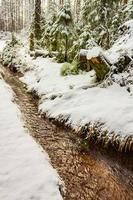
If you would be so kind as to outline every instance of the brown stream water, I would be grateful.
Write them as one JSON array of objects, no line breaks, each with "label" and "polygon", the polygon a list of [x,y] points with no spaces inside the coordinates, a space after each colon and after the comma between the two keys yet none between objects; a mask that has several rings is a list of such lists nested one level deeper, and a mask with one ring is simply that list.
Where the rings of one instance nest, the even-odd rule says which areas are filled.
[{"label": "brown stream water", "polygon": [[64,129],[60,127],[55,125],[47,119],[38,115],[38,103],[31,94],[27,94],[26,90],[23,85],[19,79],[18,75],[11,72],[7,70],[4,70],[5,73],[4,78],[6,82],[10,85],[15,94],[15,102],[19,105],[26,128],[28,128],[30,133],[34,139],[38,142],[49,155],[52,164],[64,182],[66,187],[66,192],[64,193],[61,185],[59,188],[64,199],[65,200],[133,200],[133,156],[128,154],[120,154],[111,150],[105,150],[95,146],[90,145],[87,152],[83,152],[77,142],[77,136],[73,132],[68,129]]}]

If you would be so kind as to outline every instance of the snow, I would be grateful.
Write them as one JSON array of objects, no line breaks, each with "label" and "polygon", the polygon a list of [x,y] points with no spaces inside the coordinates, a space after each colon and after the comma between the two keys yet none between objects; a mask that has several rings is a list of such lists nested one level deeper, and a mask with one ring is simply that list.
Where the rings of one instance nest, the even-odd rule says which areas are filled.
[{"label": "snow", "polygon": [[[66,123],[72,126],[75,130],[79,130],[82,127],[90,122],[94,123],[96,122],[100,122],[104,124],[102,128],[108,130],[109,132],[113,131],[117,134],[121,134],[121,138],[128,135],[132,135],[133,131],[133,96],[130,96],[126,89],[127,88],[121,88],[119,85],[115,84],[107,88],[94,87],[90,88],[94,83],[95,79],[95,75],[94,71],[74,76],[74,75],[63,77],[60,74],[61,64],[54,63],[52,60],[44,58],[38,58],[33,60],[31,66],[34,65],[29,72],[27,72],[21,80],[27,84],[28,89],[36,92],[40,97],[40,103],[39,108],[40,112],[45,113],[49,117],[54,118],[60,120],[68,120]],[[87,86],[89,87],[87,90]]]},{"label": "snow", "polygon": [[[87,58],[88,60],[95,57],[99,56],[101,53],[104,54],[107,59],[108,60],[109,60],[111,64],[114,64],[118,62],[121,56],[127,55],[131,58],[132,58],[133,52],[133,20],[130,20],[126,22],[122,25],[122,27],[126,27],[126,31],[121,35],[120,36],[111,48],[107,50],[106,51],[102,50],[102,48],[98,46],[91,49],[87,50]],[[85,50],[81,50],[81,53],[86,53]]]},{"label": "snow", "polygon": [[11,33],[10,32],[6,32],[0,31],[0,54],[2,52],[7,43],[7,40],[8,42],[11,37]]},{"label": "snow", "polygon": [[[38,58],[34,60],[33,59],[30,65],[31,66],[31,70],[25,74],[24,78],[20,79],[22,80],[28,84],[29,91],[30,90],[38,91],[37,92],[39,96],[45,95],[45,98],[48,94],[50,96],[58,94],[63,94],[71,90],[71,88],[79,88],[85,85],[87,85],[95,80],[95,75],[94,71],[87,73],[81,74],[74,76],[68,76],[64,77],[60,75],[60,70],[62,66],[62,64],[59,64],[52,61],[51,59],[47,58]],[[91,76],[92,76],[92,79],[87,78]]]},{"label": "snow", "polygon": [[95,47],[89,50],[88,49],[87,58],[89,60],[92,58],[98,57],[101,53],[102,51],[103,50],[99,47]]},{"label": "snow", "polygon": [[90,89],[84,90],[73,91],[66,94],[61,98],[58,98],[52,101],[51,100],[47,100],[42,103],[39,108],[41,111],[47,113],[48,117],[57,118],[55,119],[60,119],[61,115],[65,119],[69,118],[67,122],[69,124],[71,124],[74,129],[77,130],[90,122],[103,122],[104,124],[102,128],[111,132],[114,131],[118,134],[121,134],[123,137],[127,135],[132,135],[133,131],[133,97],[130,97],[125,89],[125,91],[116,84],[107,89],[95,87]]},{"label": "snow", "polygon": [[80,51],[80,55],[85,56],[87,55],[88,51],[89,50],[81,49]]},{"label": "snow", "polygon": [[123,24],[123,27],[127,27],[127,29],[125,33],[121,36],[118,39],[110,49],[105,52],[108,57],[108,58],[112,64],[116,64],[114,63],[118,62],[119,58],[123,55],[129,55],[127,56],[132,57],[133,53],[133,20],[130,20]]},{"label": "snow", "polygon": [[1,53],[6,45],[6,41],[4,40],[0,40],[0,53]]},{"label": "snow", "polygon": [[18,109],[16,105],[12,102],[13,98],[13,94],[11,90],[4,82],[0,77],[0,199],[5,200],[28,200],[32,199],[37,200],[61,200],[62,198],[59,192],[59,187],[58,187],[61,182],[56,172],[52,167],[48,156],[41,148],[32,138],[23,127],[23,123],[20,119],[20,114]]},{"label": "snow", "polygon": [[[49,117],[54,118],[58,120],[64,120],[67,124],[71,125],[73,129],[78,130],[85,125],[89,123],[94,123],[99,122],[103,124],[102,128],[110,133],[113,132],[120,135],[122,139],[126,136],[133,135],[133,86],[130,87],[131,93],[127,93],[126,87],[120,87],[119,82],[121,81],[121,77],[128,77],[130,83],[133,79],[132,72],[132,68],[130,71],[131,76],[125,72],[121,74],[116,75],[117,83],[113,83],[113,85],[106,88],[102,88],[98,86],[93,87],[96,79],[94,71],[88,72],[83,73],[78,75],[71,75],[64,77],[60,75],[62,64],[55,63],[52,59],[37,57],[39,58],[33,59],[24,52],[25,46],[23,50],[20,54],[22,54],[28,64],[28,70],[21,79],[27,86],[27,89],[36,93],[40,98],[39,107],[39,111],[46,114]],[[99,47],[95,47],[87,51],[87,59],[98,56],[102,52],[109,61],[113,64],[117,62],[122,55],[128,54],[129,57],[133,55],[132,47],[133,41],[133,20],[130,20],[123,25],[127,27],[126,31],[121,35],[112,47],[108,50],[104,51]],[[82,55],[86,54],[86,51],[81,50]]]}]

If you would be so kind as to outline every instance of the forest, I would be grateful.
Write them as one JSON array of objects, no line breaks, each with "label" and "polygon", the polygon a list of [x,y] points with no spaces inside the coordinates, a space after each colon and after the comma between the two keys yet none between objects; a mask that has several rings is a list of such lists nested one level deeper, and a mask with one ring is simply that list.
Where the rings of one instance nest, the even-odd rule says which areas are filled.
[{"label": "forest", "polygon": [[[78,74],[80,70],[85,70],[87,71],[91,68],[87,65],[85,56],[83,56],[81,51],[81,57],[79,62],[80,50],[100,46],[105,50],[110,48],[118,38],[122,31],[122,28],[118,29],[122,24],[132,18],[133,12],[132,3],[125,0],[116,0],[110,1],[106,0],[92,1],[77,1],[79,0],[71,1],[36,1],[31,0],[29,1],[16,1],[14,0],[10,1],[3,0],[1,3],[1,19],[0,17],[1,30],[6,31],[14,32],[18,33],[22,30],[29,30],[28,34],[29,36],[29,49],[32,51],[37,48],[47,49],[50,56],[56,56],[57,62],[66,62],[73,63],[70,65],[66,63],[62,69],[62,74],[66,75],[69,74]],[[98,74],[99,80],[104,78],[108,69],[105,69],[105,74]]]},{"label": "forest", "polygon": [[133,200],[133,0],[0,0],[0,122],[0,167],[0,199],[5,200],[93,200]]}]

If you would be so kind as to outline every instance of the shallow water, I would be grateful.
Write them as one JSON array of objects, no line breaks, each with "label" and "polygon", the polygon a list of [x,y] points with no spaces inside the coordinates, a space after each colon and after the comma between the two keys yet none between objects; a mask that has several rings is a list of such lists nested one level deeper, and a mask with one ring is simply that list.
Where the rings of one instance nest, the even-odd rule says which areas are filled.
[{"label": "shallow water", "polygon": [[51,162],[53,166],[58,172],[60,176],[64,182],[66,187],[66,194],[60,186],[60,190],[65,200],[133,200],[133,156],[125,154],[126,155],[118,154],[109,150],[103,150],[98,147],[91,145],[87,152],[83,152],[80,147],[77,141],[77,136],[69,130],[58,127],[51,122],[47,119],[38,115],[37,105],[37,101],[32,98],[34,97],[27,93],[22,84],[19,80],[17,73],[16,75],[12,73],[5,69],[5,79],[7,83],[11,86],[15,94],[15,100],[19,106],[22,113],[23,119],[25,123],[26,128],[28,128],[31,134],[35,139],[47,152],[51,158]]}]

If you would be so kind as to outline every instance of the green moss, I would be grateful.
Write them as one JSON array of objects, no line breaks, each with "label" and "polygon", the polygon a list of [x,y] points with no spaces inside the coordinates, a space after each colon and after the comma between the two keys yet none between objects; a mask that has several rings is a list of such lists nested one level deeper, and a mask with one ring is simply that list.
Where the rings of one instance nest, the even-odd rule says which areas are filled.
[{"label": "green moss", "polygon": [[79,73],[78,64],[76,61],[74,61],[70,64],[71,63],[67,63],[63,64],[62,68],[61,69],[61,74],[62,76],[73,75],[77,75]]},{"label": "green moss", "polygon": [[68,76],[66,75],[70,74],[70,70],[71,64],[67,63],[63,64],[63,65],[61,69],[61,72],[60,72],[62,76]]}]

